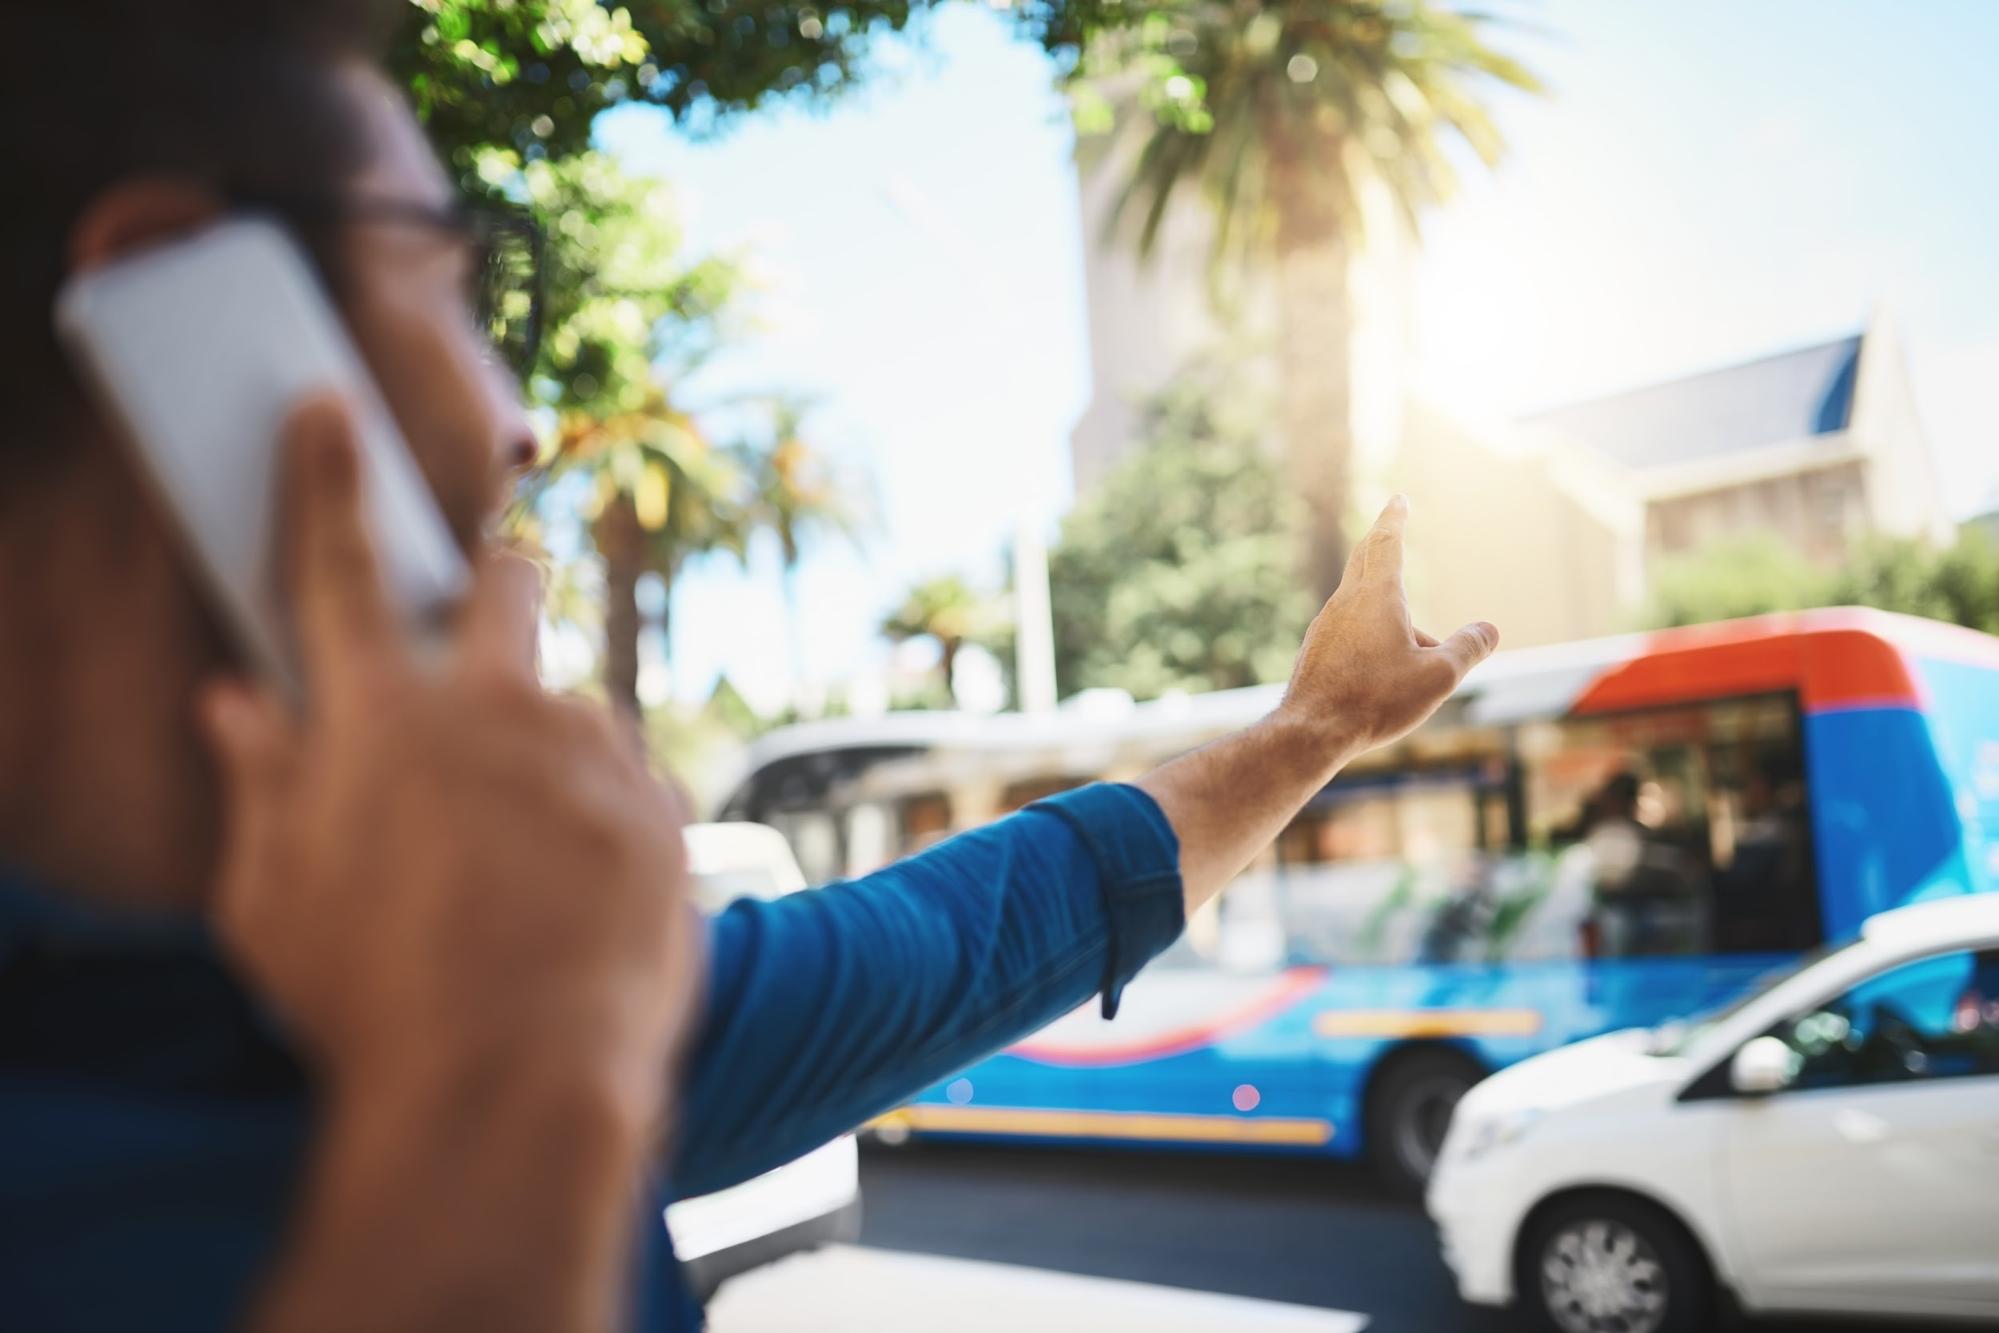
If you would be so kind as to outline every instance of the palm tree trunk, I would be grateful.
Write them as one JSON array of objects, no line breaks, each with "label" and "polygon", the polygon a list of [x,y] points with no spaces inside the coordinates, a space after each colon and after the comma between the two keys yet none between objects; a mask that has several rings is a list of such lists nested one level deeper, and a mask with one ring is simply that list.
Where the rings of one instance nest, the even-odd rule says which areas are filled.
[{"label": "palm tree trunk", "polygon": [[1302,572],[1321,599],[1329,596],[1339,583],[1346,559],[1353,447],[1351,331],[1348,285],[1349,251],[1340,200],[1323,184],[1329,165],[1312,163],[1309,154],[1279,164],[1281,206],[1276,228],[1276,256],[1279,394],[1278,426],[1285,470],[1305,503],[1309,523]]},{"label": "palm tree trunk", "polygon": [[788,655],[790,659],[791,691],[793,710],[801,716],[805,694],[806,672],[803,633],[797,587],[797,566],[795,560],[787,558],[782,569],[781,584],[785,610]]},{"label": "palm tree trunk", "polygon": [[631,497],[620,494],[605,508],[595,524],[594,541],[604,565],[605,583],[603,684],[613,708],[636,725],[642,718],[638,687],[642,619],[637,600],[637,584],[646,571],[644,532]]}]

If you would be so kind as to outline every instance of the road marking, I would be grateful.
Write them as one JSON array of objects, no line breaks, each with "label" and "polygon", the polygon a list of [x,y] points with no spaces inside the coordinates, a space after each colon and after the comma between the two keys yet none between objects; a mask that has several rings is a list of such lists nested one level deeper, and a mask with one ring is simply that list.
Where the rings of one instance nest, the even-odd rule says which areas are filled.
[{"label": "road marking", "polygon": [[1369,1319],[1357,1313],[985,1262],[835,1245],[817,1252],[795,1256],[726,1283],[710,1307],[710,1333],[1036,1333],[1361,1333]]}]

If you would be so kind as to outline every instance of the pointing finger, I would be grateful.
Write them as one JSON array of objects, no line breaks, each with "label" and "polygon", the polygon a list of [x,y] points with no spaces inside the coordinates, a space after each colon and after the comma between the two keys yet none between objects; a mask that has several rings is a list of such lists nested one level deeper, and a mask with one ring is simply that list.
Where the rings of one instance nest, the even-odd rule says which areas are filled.
[{"label": "pointing finger", "polygon": [[1403,571],[1403,541],[1408,511],[1408,502],[1405,496],[1398,494],[1390,498],[1363,543],[1367,549],[1365,573],[1369,579],[1399,581]]}]

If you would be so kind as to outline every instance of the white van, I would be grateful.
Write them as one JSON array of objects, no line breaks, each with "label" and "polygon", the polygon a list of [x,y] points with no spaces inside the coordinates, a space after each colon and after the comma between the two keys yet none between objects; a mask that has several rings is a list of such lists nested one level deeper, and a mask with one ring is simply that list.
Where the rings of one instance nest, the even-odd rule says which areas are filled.
[{"label": "white van", "polygon": [[[725,1279],[792,1253],[858,1237],[860,1213],[858,1154],[851,1134],[750,1181],[716,1193],[673,1203],[666,1212],[676,1251],[698,1297],[705,1301]],[[740,897],[775,898],[807,886],[785,839],[773,829],[755,823],[691,825],[686,832],[693,886],[700,908],[713,913]]]},{"label": "white van", "polygon": [[1458,1106],[1427,1195],[1462,1296],[1475,1304],[1514,1304],[1540,1327],[1568,1333],[1673,1333],[1711,1328],[1725,1303],[1754,1312],[1846,1313],[1988,1320],[1999,1318],[1999,894],[1936,899],[1872,917],[1856,942],[1794,969],[1735,1005],[1691,1027],[1615,1033],[1527,1060],[1475,1086]]}]

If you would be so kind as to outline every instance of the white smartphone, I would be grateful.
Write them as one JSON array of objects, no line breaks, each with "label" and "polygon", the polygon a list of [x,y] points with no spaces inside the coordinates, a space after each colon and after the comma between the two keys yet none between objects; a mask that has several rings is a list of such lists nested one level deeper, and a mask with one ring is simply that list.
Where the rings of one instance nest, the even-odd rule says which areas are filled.
[{"label": "white smartphone", "polygon": [[232,217],[191,236],[78,275],[61,291],[55,312],[59,334],[125,432],[146,475],[165,504],[251,662],[297,702],[304,695],[283,587],[279,523],[280,429],[295,405],[312,391],[335,390],[348,402],[359,431],[367,513],[388,592],[415,636],[432,633],[463,593],[468,577],[467,565],[394,421],[300,246],[279,223],[255,217]]}]

